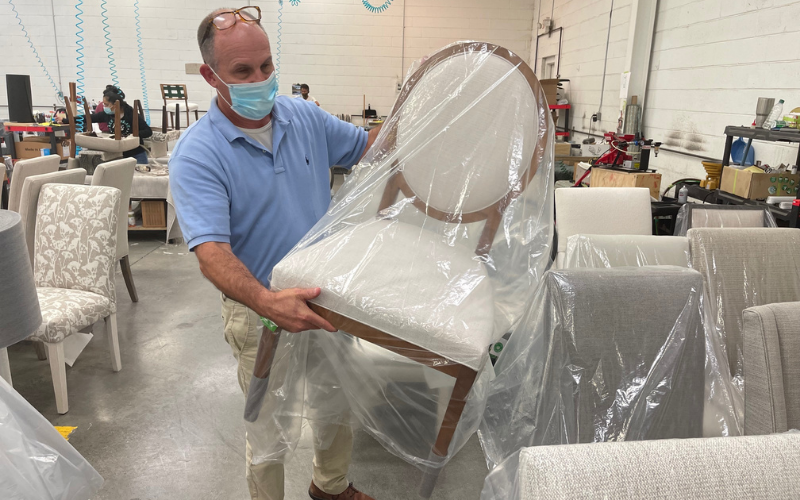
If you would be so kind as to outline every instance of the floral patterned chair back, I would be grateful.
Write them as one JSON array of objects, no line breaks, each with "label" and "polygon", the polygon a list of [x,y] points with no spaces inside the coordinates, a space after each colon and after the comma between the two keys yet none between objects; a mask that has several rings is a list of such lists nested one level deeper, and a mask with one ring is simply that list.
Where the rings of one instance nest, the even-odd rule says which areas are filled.
[{"label": "floral patterned chair back", "polygon": [[47,287],[79,290],[100,294],[115,303],[115,282],[116,248],[118,216],[121,193],[119,189],[109,187],[60,184],[48,184],[43,187],[39,198],[35,233],[34,274],[37,287]]}]

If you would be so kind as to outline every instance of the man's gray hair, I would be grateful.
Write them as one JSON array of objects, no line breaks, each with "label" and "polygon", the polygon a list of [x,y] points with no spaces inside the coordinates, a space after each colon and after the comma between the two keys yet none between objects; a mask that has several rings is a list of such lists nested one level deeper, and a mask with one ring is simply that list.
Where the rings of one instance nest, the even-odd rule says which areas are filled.
[{"label": "man's gray hair", "polygon": [[[219,13],[227,11],[233,11],[237,9],[225,7],[216,9],[207,15],[201,22],[197,31],[197,39],[199,48],[204,62],[213,68],[216,68],[216,63],[214,46],[215,42],[215,37],[218,30],[212,25],[212,21]],[[261,23],[257,23],[259,27],[266,35],[266,31]]]}]

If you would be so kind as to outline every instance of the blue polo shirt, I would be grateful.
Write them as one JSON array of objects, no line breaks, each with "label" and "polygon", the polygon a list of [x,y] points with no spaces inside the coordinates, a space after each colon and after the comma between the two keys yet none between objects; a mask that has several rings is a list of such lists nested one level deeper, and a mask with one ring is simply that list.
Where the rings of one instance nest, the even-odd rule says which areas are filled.
[{"label": "blue polo shirt", "polygon": [[325,214],[330,202],[329,169],[335,165],[350,167],[358,161],[366,146],[367,132],[328,114],[313,103],[278,95],[272,112],[273,132],[272,152],[242,132],[225,117],[214,99],[207,114],[188,128],[177,143],[169,162],[170,186],[181,228],[190,249],[206,242],[230,243],[233,252],[262,284],[267,285],[272,269],[316,223]]}]

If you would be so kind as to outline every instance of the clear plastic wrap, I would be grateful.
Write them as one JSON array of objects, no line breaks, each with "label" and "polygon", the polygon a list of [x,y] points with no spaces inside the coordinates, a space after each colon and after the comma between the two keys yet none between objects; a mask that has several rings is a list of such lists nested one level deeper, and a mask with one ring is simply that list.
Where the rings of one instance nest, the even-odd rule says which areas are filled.
[{"label": "clear plastic wrap", "polygon": [[689,267],[690,258],[688,240],[684,237],[629,235],[597,235],[577,234],[568,238],[564,268],[587,268],[636,267],[651,265],[669,265],[683,267]]},{"label": "clear plastic wrap", "polygon": [[676,219],[674,236],[685,236],[690,228],[743,228],[778,227],[775,219],[767,208],[757,206],[741,205],[725,205],[686,203],[680,209]]},{"label": "clear plastic wrap", "polygon": [[[497,465],[521,448],[541,445],[669,438],[699,437],[703,435],[706,392],[704,372],[717,365],[706,361],[706,352],[717,352],[717,347],[706,348],[717,341],[717,336],[707,336],[703,323],[703,280],[698,271],[672,266],[601,269],[570,269],[547,272],[530,308],[512,335],[495,367],[497,374],[489,386],[486,408],[479,434],[490,467]],[[727,395],[714,393],[716,406],[726,417],[734,412],[724,399]],[[725,377],[717,374],[712,379],[726,381]]]},{"label": "clear plastic wrap", "polygon": [[394,454],[424,469],[442,467],[476,429],[483,413],[486,386],[491,375],[488,347],[516,324],[550,261],[553,231],[553,126],[542,89],[529,67],[516,55],[500,47],[483,42],[461,42],[449,46],[421,61],[408,79],[374,145],[349,176],[320,221],[272,271],[271,289],[320,287],[322,292],[311,307],[342,330],[336,333],[317,331],[281,336],[264,403],[257,419],[246,426],[256,462],[283,461],[296,444],[303,421],[312,423],[317,446],[325,447],[331,433],[318,431],[357,422]]},{"label": "clear plastic wrap", "polygon": [[[732,230],[723,228],[689,229],[688,236],[693,267],[703,275],[708,307],[706,323],[710,333],[718,339],[720,371],[727,368],[732,380],[734,402],[739,421],[743,419],[744,403],[743,339],[743,311],[748,307],[784,302],[800,301],[800,230],[785,228],[744,228]],[[730,392],[725,388],[710,386],[711,391]]]},{"label": "clear plastic wrap", "polygon": [[88,500],[99,490],[104,480],[87,461],[60,435],[51,424],[0,377],[0,498],[20,500]]}]

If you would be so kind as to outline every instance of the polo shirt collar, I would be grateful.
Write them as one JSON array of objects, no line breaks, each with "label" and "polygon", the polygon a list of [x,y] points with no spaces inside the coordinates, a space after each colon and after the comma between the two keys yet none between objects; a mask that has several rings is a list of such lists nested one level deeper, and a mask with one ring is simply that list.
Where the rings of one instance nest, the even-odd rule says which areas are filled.
[{"label": "polo shirt collar", "polygon": [[[208,113],[210,119],[227,140],[231,142],[239,138],[249,142],[250,138],[230,121],[222,112],[219,108],[217,101],[218,97],[214,97],[211,102]],[[285,130],[291,121],[293,113],[290,107],[283,104],[281,98],[276,97],[272,112],[273,132],[273,151],[277,151],[278,145],[285,134]]]}]

